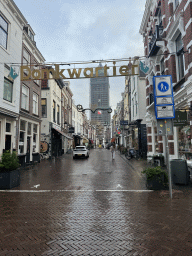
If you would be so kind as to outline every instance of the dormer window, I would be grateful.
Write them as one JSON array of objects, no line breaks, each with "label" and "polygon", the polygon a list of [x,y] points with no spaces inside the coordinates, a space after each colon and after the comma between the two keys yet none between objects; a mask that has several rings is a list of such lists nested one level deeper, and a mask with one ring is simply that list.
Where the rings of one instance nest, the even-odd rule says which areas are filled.
[{"label": "dormer window", "polygon": [[29,31],[29,35],[32,41],[34,41],[34,36],[31,31],[30,29]]}]

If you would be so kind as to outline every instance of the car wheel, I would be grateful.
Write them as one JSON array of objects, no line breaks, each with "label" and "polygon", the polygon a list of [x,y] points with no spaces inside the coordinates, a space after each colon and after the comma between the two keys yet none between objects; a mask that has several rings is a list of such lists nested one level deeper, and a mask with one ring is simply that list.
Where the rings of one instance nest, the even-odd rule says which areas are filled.
[{"label": "car wheel", "polygon": [[75,156],[73,156],[73,159],[75,159]]}]

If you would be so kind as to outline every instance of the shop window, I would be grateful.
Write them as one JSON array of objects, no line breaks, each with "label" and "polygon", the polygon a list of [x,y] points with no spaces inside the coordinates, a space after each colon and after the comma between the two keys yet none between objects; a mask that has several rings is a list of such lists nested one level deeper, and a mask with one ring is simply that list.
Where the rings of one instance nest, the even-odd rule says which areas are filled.
[{"label": "shop window", "polygon": [[20,130],[25,131],[26,123],[25,121],[21,120],[20,123]]},{"label": "shop window", "polygon": [[8,23],[0,14],[0,45],[4,47],[6,50],[7,48],[8,32]]},{"label": "shop window", "polygon": [[4,80],[4,88],[3,99],[7,101],[12,102],[13,90],[13,83],[7,79],[5,77]]},{"label": "shop window", "polygon": [[179,153],[181,158],[188,159],[189,157],[192,158],[192,154],[191,141],[191,133],[190,126],[186,126],[182,127],[179,127],[179,131],[178,136],[179,136],[178,140],[179,144]]},{"label": "shop window", "polygon": [[20,131],[19,147],[19,154],[23,154],[24,152],[24,144],[25,136],[25,132]]},{"label": "shop window", "polygon": [[37,133],[37,124],[34,124],[33,127],[33,133]]},{"label": "shop window", "polygon": [[28,123],[28,127],[27,132],[28,135],[31,135],[31,123]]},{"label": "shop window", "polygon": [[33,152],[38,152],[37,146],[37,142],[38,134],[37,135],[38,131],[38,125],[37,124],[33,124]]}]

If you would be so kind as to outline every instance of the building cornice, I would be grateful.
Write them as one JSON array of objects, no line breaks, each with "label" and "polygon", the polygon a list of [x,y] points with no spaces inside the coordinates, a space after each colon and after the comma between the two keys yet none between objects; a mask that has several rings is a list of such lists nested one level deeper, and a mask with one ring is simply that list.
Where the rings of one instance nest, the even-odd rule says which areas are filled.
[{"label": "building cornice", "polygon": [[22,27],[26,24],[27,24],[27,21],[17,6],[13,0],[3,0],[2,2],[7,5],[7,6],[12,12],[15,16],[18,21]]},{"label": "building cornice", "polygon": [[23,32],[23,43],[26,43],[24,42],[25,40],[27,44],[28,43],[31,48],[33,52],[31,52],[35,55],[36,54],[41,61],[42,62],[46,61],[45,60],[45,59],[41,53],[31,39],[28,34],[24,31]]}]

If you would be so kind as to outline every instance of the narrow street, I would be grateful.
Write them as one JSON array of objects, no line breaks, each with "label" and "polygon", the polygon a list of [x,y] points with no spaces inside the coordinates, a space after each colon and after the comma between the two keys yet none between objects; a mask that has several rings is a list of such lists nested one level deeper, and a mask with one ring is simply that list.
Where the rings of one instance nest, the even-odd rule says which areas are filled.
[{"label": "narrow street", "polygon": [[142,168],[138,168],[137,163],[128,162],[118,152],[112,162],[110,150],[104,149],[95,149],[90,152],[90,159],[79,159],[73,160],[70,153],[51,161],[45,160],[33,168],[21,171],[21,185],[14,189],[0,192],[0,200],[1,204],[0,211],[0,255],[116,255],[192,255],[192,198],[191,188],[175,192],[171,202],[167,191],[150,191],[146,189],[145,178],[141,173]]}]

